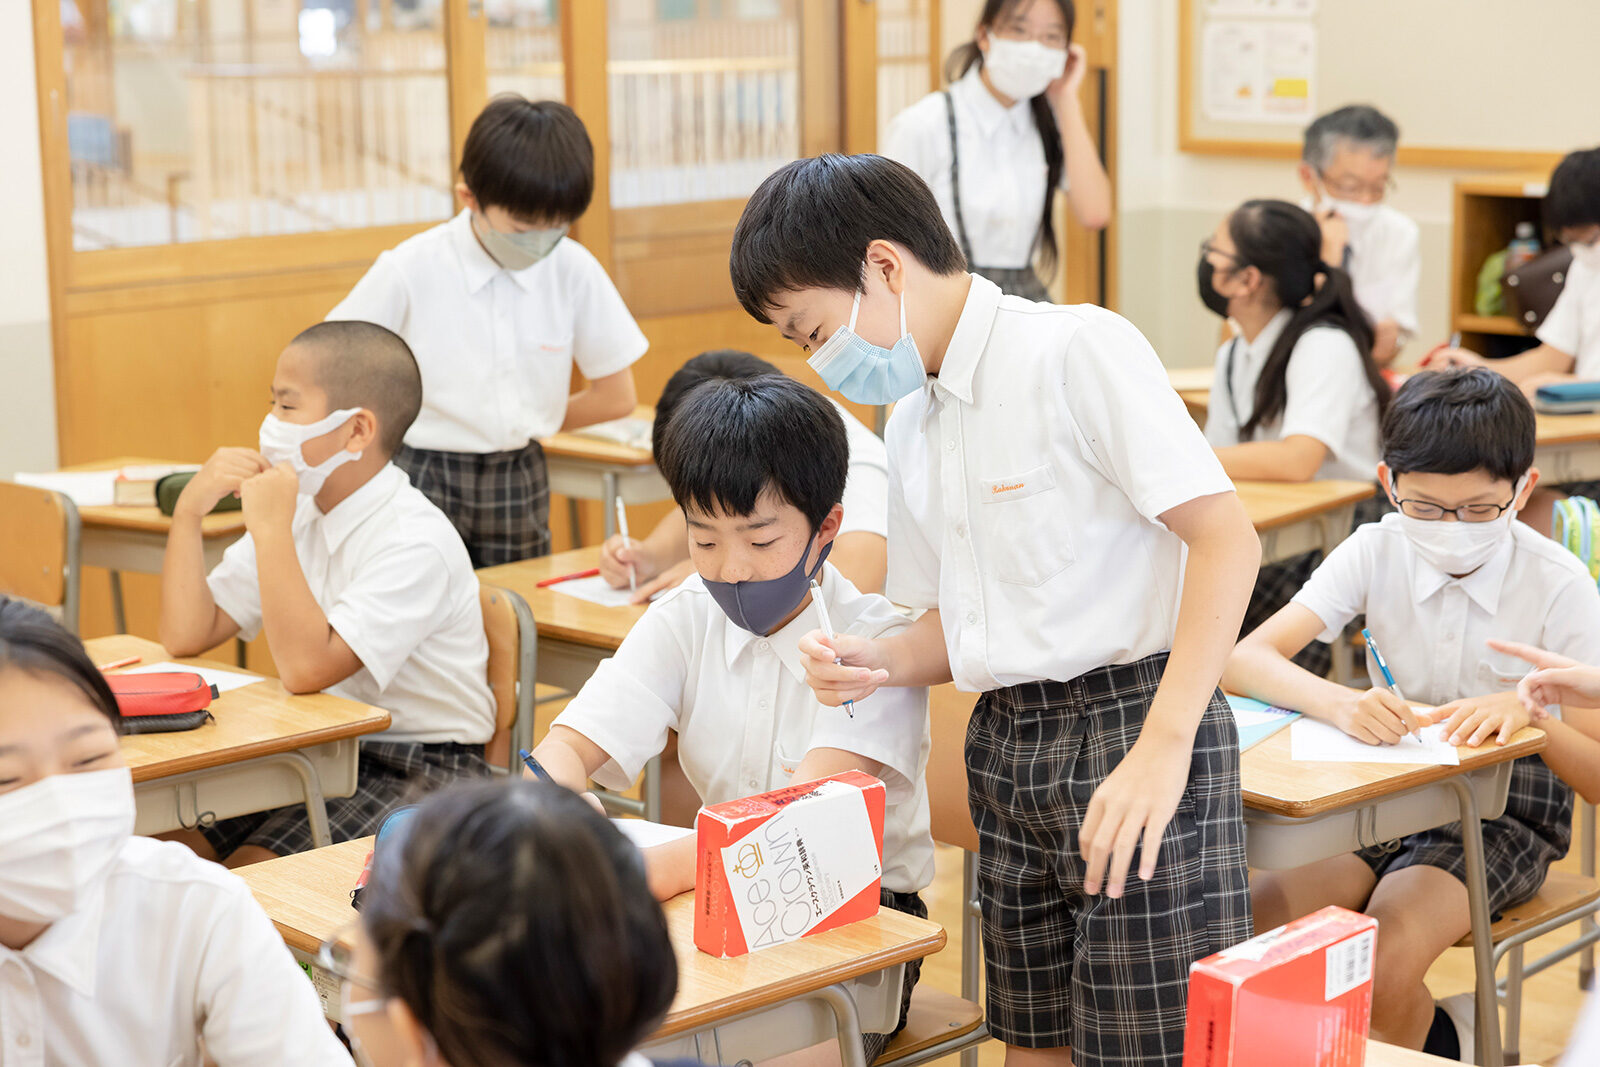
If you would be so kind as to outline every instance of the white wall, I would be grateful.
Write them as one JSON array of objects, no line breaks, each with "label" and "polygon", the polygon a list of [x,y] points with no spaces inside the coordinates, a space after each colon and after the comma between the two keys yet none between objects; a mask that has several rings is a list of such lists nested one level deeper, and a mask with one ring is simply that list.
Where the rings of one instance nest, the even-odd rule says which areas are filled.
[{"label": "white wall", "polygon": [[0,145],[4,146],[5,166],[0,168],[0,290],[0,478],[18,470],[50,469],[57,455],[46,252],[30,3],[0,3],[0,96],[8,105],[0,110]]}]

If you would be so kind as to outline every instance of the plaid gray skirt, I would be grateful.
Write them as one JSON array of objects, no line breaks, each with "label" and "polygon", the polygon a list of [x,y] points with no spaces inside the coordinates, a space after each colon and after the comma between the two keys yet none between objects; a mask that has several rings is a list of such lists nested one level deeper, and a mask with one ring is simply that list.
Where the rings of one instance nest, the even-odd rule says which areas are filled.
[{"label": "plaid gray skirt", "polygon": [[547,555],[550,550],[548,470],[541,445],[535,440],[520,450],[492,453],[461,453],[414,449],[403,445],[394,457],[394,463],[407,473],[413,485],[450,518],[466,546],[474,569]]},{"label": "plaid gray skirt", "polygon": [[1014,295],[1037,302],[1050,302],[1051,298],[1044,283],[1032,267],[1006,268],[974,267],[973,271],[998,285],[1006,295]]},{"label": "plaid gray skirt", "polygon": [[[332,841],[338,843],[374,834],[382,820],[392,809],[458,779],[485,777],[490,773],[481,745],[369,740],[360,743],[356,791],[350,796],[325,800]],[[282,856],[310,850],[313,846],[309,821],[303,804],[219,821],[198,827],[221,859],[245,845],[259,846]]]},{"label": "plaid gray skirt", "polygon": [[979,866],[989,1029],[1006,1044],[1035,1048],[1071,1047],[1078,1067],[1181,1067],[1190,964],[1252,936],[1237,733],[1226,700],[1215,692],[1197,729],[1187,785],[1161,842],[1155,876],[1146,882],[1131,874],[1121,899],[1086,895],[1078,835],[1092,795],[1138,739],[1168,658],[1166,652],[1126,665],[1101,668],[1069,682],[1026,683],[982,694],[971,719],[966,740],[969,805],[980,836]]}]

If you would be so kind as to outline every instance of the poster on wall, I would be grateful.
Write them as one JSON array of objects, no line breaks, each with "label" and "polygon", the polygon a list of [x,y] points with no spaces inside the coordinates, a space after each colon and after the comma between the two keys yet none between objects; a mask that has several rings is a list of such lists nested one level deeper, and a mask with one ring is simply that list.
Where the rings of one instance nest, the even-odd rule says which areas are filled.
[{"label": "poster on wall", "polygon": [[1234,19],[1207,20],[1202,37],[1201,60],[1202,103],[1204,115],[1212,121],[1305,124],[1315,113],[1316,28],[1309,20],[1277,21]]}]

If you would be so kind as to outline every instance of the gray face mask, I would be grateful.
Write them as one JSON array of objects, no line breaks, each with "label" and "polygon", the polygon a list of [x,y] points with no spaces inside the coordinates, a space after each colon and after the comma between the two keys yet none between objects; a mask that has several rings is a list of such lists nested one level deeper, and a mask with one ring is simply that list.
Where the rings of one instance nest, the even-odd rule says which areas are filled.
[{"label": "gray face mask", "polygon": [[512,234],[494,230],[478,212],[472,212],[471,219],[474,232],[489,255],[503,268],[514,271],[526,269],[548,256],[569,230],[569,224],[547,229],[536,229]]}]

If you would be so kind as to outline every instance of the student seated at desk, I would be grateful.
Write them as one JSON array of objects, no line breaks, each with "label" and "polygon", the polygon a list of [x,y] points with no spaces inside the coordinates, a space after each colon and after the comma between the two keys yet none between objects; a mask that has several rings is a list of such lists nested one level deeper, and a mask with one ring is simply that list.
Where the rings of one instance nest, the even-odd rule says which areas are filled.
[{"label": "student seated at desk", "polygon": [[341,980],[342,1019],[360,1058],[373,1067],[450,1067],[568,1065],[648,1067],[649,1061],[630,1051],[652,1032],[671,1006],[677,987],[677,964],[661,908],[650,892],[637,847],[577,795],[544,782],[456,784],[424,799],[410,818],[386,838],[366,888],[359,922],[323,951]]},{"label": "student seated at desk", "polygon": [[1298,177],[1307,194],[1301,205],[1315,214],[1323,236],[1323,259],[1350,274],[1354,296],[1373,329],[1372,355],[1378,366],[1389,366],[1417,328],[1417,297],[1421,268],[1418,226],[1412,219],[1383,202],[1393,185],[1391,174],[1400,133],[1394,122],[1369,105],[1348,105],[1318,117],[1306,128]]},{"label": "student seated at desk", "polygon": [[[887,455],[882,439],[830,398],[843,420],[848,436],[849,469],[842,500],[845,518],[835,540],[830,562],[863,593],[881,592],[887,567]],[[631,542],[617,534],[602,546],[600,569],[608,584],[619,589],[629,584],[631,564],[639,587],[635,602],[644,603],[657,592],[673,587],[696,570],[689,556],[687,528],[681,508],[674,508],[645,539]],[[685,396],[701,383],[716,379],[742,379],[781,373],[777,368],[752,354],[733,350],[703,352],[689,361],[669,378],[657,403],[651,443],[657,452],[667,423]]]},{"label": "student seated at desk", "polygon": [[[1230,477],[1245,480],[1306,481],[1318,478],[1369,479],[1378,460],[1379,422],[1391,392],[1371,356],[1372,329],[1354,299],[1348,274],[1323,260],[1318,224],[1306,211],[1280,200],[1252,200],[1238,207],[1203,244],[1198,269],[1199,296],[1210,310],[1233,321],[1239,332],[1219,348],[1204,432]],[[1261,567],[1241,632],[1247,634],[1287,603],[1321,558],[1314,552]],[[1305,650],[1296,661],[1316,673],[1327,673],[1332,653],[1320,641]],[[1370,521],[1382,512],[1381,500],[1357,508],[1356,522]]]},{"label": "student seated at desk", "polygon": [[[689,524],[690,554],[699,573],[657,599],[557,719],[535,755],[557,781],[581,791],[591,777],[608,788],[626,789],[676,730],[680,765],[705,804],[717,803],[854,768],[879,777],[887,785],[882,905],[926,918],[919,892],[932,881],[933,853],[924,773],[930,744],[925,687],[883,689],[848,712],[821,706],[807,684],[798,641],[819,623],[808,582],[819,580],[831,623],[841,631],[872,638],[901,631],[910,624],[884,597],[860,593],[826,561],[844,516],[841,504],[849,461],[847,433],[835,406],[799,381],[781,375],[706,382],[684,398],[659,440],[657,462]],[[694,888],[694,837],[648,851],[651,884],[662,899]],[[900,1027],[920,967],[912,963],[897,998]],[[893,1033],[866,1034],[867,1063],[883,1051]]]},{"label": "student seated at desk", "polygon": [[[1503,743],[1531,719],[1516,691],[1523,669],[1515,658],[1488,646],[1491,639],[1538,644],[1584,662],[1600,662],[1600,594],[1577,558],[1513,519],[1536,484],[1534,412],[1513,383],[1480,368],[1417,374],[1402,387],[1386,415],[1380,481],[1400,512],[1359,528],[1329,555],[1292,602],[1238,644],[1223,680],[1232,690],[1323,719],[1368,744],[1393,743],[1422,723],[1445,722],[1445,737],[1459,744]],[[1379,1040],[1471,1061],[1472,999],[1451,998],[1436,1008],[1423,979],[1433,960],[1470,930],[1460,825],[1456,823],[1289,872],[1258,872],[1252,886],[1257,930],[1265,930],[1329,904],[1362,910],[1380,920],[1371,1029]],[[1550,863],[1566,854],[1571,834],[1572,792],[1557,776],[1570,756],[1558,729],[1543,754],[1515,762],[1505,814],[1482,825],[1490,909],[1497,912],[1534,896]],[[1288,660],[1317,635],[1331,640],[1363,612],[1401,693],[1434,709],[1414,712],[1383,680],[1369,657],[1373,687],[1363,692],[1314,676]]]},{"label": "student seated at desk", "polygon": [[[390,461],[421,403],[422,379],[405,341],[383,327],[368,323],[326,321],[301,332],[280,355],[271,387],[272,406],[260,429],[260,449],[220,448],[185,488],[175,508],[163,566],[160,638],[174,656],[197,655],[235,636],[264,632],[282,683],[296,694],[324,690],[390,711],[391,728],[361,740],[356,793],[326,802],[334,842],[371,834],[390,807],[407,791],[489,772],[481,750],[494,731],[494,712],[486,677],[488,652],[475,578],[463,544],[449,520]],[[305,810],[296,806],[240,817],[174,835],[204,855],[236,866],[309,849],[313,844]],[[200,520],[223,496],[240,496],[247,530],[208,577],[205,570]]]},{"label": "student seated at desk", "polygon": [[10,1067],[87,1067],[133,1063],[180,1067],[255,1065],[350,1065],[349,1057],[324,1022],[316,994],[249,890],[238,878],[179,845],[133,836],[135,805],[132,781],[119,747],[121,716],[111,692],[79,641],[43,612],[14,599],[0,597],[0,1061]]}]

